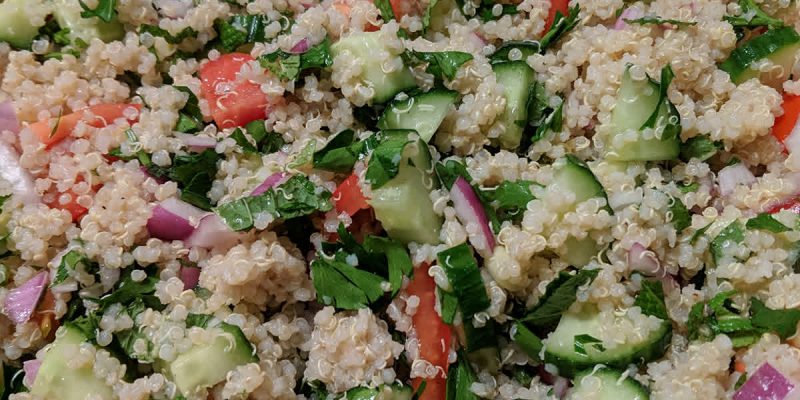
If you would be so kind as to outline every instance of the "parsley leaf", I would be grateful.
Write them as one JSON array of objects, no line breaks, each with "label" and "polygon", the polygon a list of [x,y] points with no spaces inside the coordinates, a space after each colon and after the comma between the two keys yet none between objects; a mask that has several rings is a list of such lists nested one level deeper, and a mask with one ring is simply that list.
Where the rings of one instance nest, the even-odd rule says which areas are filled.
[{"label": "parsley leaf", "polygon": [[278,133],[274,132],[268,132],[266,128],[264,120],[255,120],[248,123],[245,127],[246,131],[254,140],[261,153],[266,154],[273,153],[280,150],[286,143],[282,136]]},{"label": "parsley leaf", "polygon": [[669,319],[667,309],[664,300],[664,295],[661,281],[642,280],[641,285],[641,289],[634,302],[634,306],[639,306],[642,310],[643,314],[656,317],[666,321]]},{"label": "parsley leaf", "polygon": [[680,198],[676,197],[671,197],[670,211],[672,215],[671,222],[674,226],[678,234],[680,233],[685,229],[691,225],[691,215],[689,211],[684,204]]},{"label": "parsley leaf", "polygon": [[341,309],[357,309],[366,307],[383,296],[382,284],[384,279],[377,275],[357,268],[347,263],[345,252],[338,252],[333,258],[321,255],[311,263],[311,278],[317,294],[318,301],[326,305],[333,305]]},{"label": "parsley leaf", "polygon": [[274,218],[287,219],[306,215],[319,211],[328,211],[332,207],[330,201],[331,194],[326,190],[313,184],[306,176],[296,175],[276,188],[272,188],[257,196],[250,196],[220,205],[216,209],[217,213],[233,231],[239,231],[251,229],[257,216],[263,213],[271,214]]},{"label": "parsley leaf", "polygon": [[148,166],[148,172],[155,177],[160,178],[165,177],[177,183],[181,189],[181,199],[207,211],[211,208],[211,203],[206,195],[211,188],[212,183],[217,171],[217,162],[221,157],[213,149],[207,149],[200,153],[183,154],[174,156],[171,167],[164,168],[153,165]]},{"label": "parsley leaf", "polygon": [[444,270],[451,284],[454,293],[458,300],[459,306],[465,318],[471,317],[476,313],[484,310],[490,306],[490,302],[476,261],[469,246],[465,243],[459,245],[438,253],[437,257],[439,264]]},{"label": "parsley leaf", "polygon": [[462,177],[469,182],[471,182],[472,178],[468,172],[464,163],[451,159],[449,160],[443,161],[436,164],[435,169],[436,174],[440,181],[443,187],[449,190],[457,179],[458,177]]},{"label": "parsley leaf", "polygon": [[574,335],[574,351],[579,354],[586,356],[587,354],[586,350],[587,346],[593,346],[596,350],[600,352],[604,352],[606,348],[602,345],[602,341],[590,335],[586,334],[579,335]]},{"label": "parsley leaf", "polygon": [[744,239],[744,230],[741,223],[738,221],[734,221],[724,228],[711,242],[710,249],[712,256],[717,264],[722,257],[724,252],[732,243],[735,244],[741,243]]},{"label": "parsley leaf", "polygon": [[220,47],[226,52],[232,52],[244,45],[250,43],[262,42],[268,39],[265,34],[265,27],[272,22],[264,15],[236,15],[227,20],[219,20],[215,21],[215,27],[217,31],[219,40],[218,41]]},{"label": "parsley leaf", "polygon": [[646,25],[650,24],[659,25],[667,24],[676,26],[681,27],[688,26],[692,26],[697,24],[697,22],[691,21],[683,21],[672,19],[666,19],[658,17],[643,17],[636,19],[624,19],[625,22],[633,24]]},{"label": "parsley leaf", "polygon": [[214,316],[212,315],[188,313],[186,320],[186,327],[188,328],[193,327],[197,327],[206,328],[211,320]]},{"label": "parsley leaf", "polygon": [[167,30],[163,29],[156,25],[143,24],[139,26],[139,34],[148,33],[153,36],[163,38],[167,43],[174,44],[179,44],[185,39],[191,37],[197,37],[198,32],[191,27],[187,27],[182,30],[176,35],[170,34]]},{"label": "parsley leaf", "polygon": [[86,272],[93,272],[97,269],[97,264],[93,264],[79,249],[73,249],[64,254],[62,257],[50,287],[56,286],[62,283],[71,276],[78,266],[82,264],[86,268]]},{"label": "parsley leaf", "polygon": [[[400,163],[404,159],[403,152],[407,145],[413,142],[408,135],[414,131],[400,130],[384,131],[379,132],[378,143],[372,152],[369,159],[367,171],[365,177],[367,182],[371,184],[373,189],[379,188],[396,176],[399,172]],[[419,139],[416,145],[420,148],[427,145]]]},{"label": "parsley leaf", "polygon": [[106,22],[110,22],[117,16],[116,5],[116,0],[99,0],[96,8],[94,9],[89,8],[82,0],[79,0],[79,4],[83,10],[80,14],[82,18],[88,18],[97,17]]},{"label": "parsley leaf", "polygon": [[530,187],[535,183],[531,181],[523,180],[517,181],[503,181],[498,187],[493,190],[483,191],[489,200],[490,198],[491,203],[496,209],[498,218],[503,221],[509,220],[518,221],[522,216],[527,207],[527,204],[535,198],[532,193]]},{"label": "parsley leaf", "polygon": [[395,17],[391,4],[390,0],[373,0],[376,7],[380,12],[382,18],[384,22],[388,22],[396,18]]},{"label": "parsley leaf", "polygon": [[766,230],[775,233],[780,233],[792,230],[780,222],[768,213],[762,213],[750,219],[746,223],[746,229],[753,229]]},{"label": "parsley leaf", "polygon": [[188,95],[187,100],[183,107],[179,112],[179,119],[176,125],[175,130],[179,132],[188,133],[198,132],[203,126],[203,116],[199,106],[199,102],[197,97],[187,86],[174,86],[174,88]]},{"label": "parsley leaf", "polygon": [[500,3],[489,2],[483,4],[477,11],[478,17],[484,22],[492,21],[499,19],[503,16],[508,15],[515,15],[519,13],[517,5],[513,4],[500,4],[500,13],[496,16],[494,10],[495,5]]},{"label": "parsley leaf", "polygon": [[687,140],[686,142],[681,144],[680,149],[680,158],[687,163],[691,158],[696,158],[702,161],[706,161],[717,153],[722,147],[722,143],[718,141],[717,142],[713,141],[708,136],[702,135],[700,136],[696,136]]},{"label": "parsley leaf", "polygon": [[548,32],[544,35],[540,41],[541,50],[543,51],[567,34],[579,24],[578,14],[581,9],[577,5],[570,8],[567,16],[566,17],[559,11],[556,12],[555,19]]},{"label": "parsley leaf", "polygon": [[422,63],[427,63],[426,71],[438,79],[442,79],[447,78],[449,81],[454,79],[460,67],[467,62],[472,60],[473,56],[468,53],[457,51],[444,51],[442,52],[410,52],[412,56]]},{"label": "parsley leaf", "polygon": [[159,279],[154,276],[154,272],[148,273],[146,278],[141,281],[135,281],[132,277],[132,272],[136,267],[132,267],[127,269],[112,292],[98,299],[88,299],[97,302],[101,310],[113,304],[131,305],[137,299],[142,301],[144,306],[160,310],[164,307],[155,295],[155,286]]},{"label": "parsley leaf", "polygon": [[705,303],[701,301],[696,303],[691,307],[688,318],[687,327],[687,335],[689,340],[694,340],[699,338],[701,333],[700,330],[704,323],[705,319]]},{"label": "parsley leaf", "polygon": [[769,308],[762,302],[756,298],[751,299],[751,309],[750,307],[752,325],[765,330],[776,332],[782,339],[787,339],[795,334],[797,324],[800,319],[800,310],[796,309],[775,310]]},{"label": "parsley leaf", "polygon": [[279,50],[272,53],[260,56],[258,59],[261,66],[280,78],[286,80],[294,80],[298,78],[303,71],[315,68],[323,68],[331,66],[333,62],[333,57],[330,51],[330,39],[326,37],[321,43],[311,48],[303,54],[292,54]]},{"label": "parsley leaf", "polygon": [[[660,118],[662,105],[667,104],[668,107],[674,109],[674,107],[668,98],[668,89],[674,77],[674,72],[669,64],[661,69],[659,88],[659,97],[658,102],[652,113],[648,119],[642,126],[640,129],[651,128],[656,128],[656,124],[661,123]],[[666,120],[666,126],[662,135],[662,140],[668,140],[674,137],[680,133],[680,125]]]},{"label": "parsley leaf", "polygon": [[700,185],[697,181],[692,183],[686,184],[679,184],[677,185],[679,190],[683,193],[695,192],[699,189]]},{"label": "parsley leaf", "polygon": [[546,292],[537,305],[524,317],[521,320],[535,327],[543,329],[549,329],[555,327],[560,319],[563,312],[575,302],[578,288],[592,282],[598,274],[599,270],[582,269],[574,275],[562,271],[547,287]]},{"label": "parsley leaf", "polygon": [[471,387],[474,382],[477,382],[477,378],[471,366],[467,357],[463,352],[458,352],[457,363],[453,365],[447,375],[446,384],[446,391],[445,400],[479,400],[478,396],[472,392]]},{"label": "parsley leaf", "polygon": [[258,150],[253,143],[248,140],[241,128],[237,128],[229,135],[242,149],[245,153],[249,153],[253,154],[258,153]]},{"label": "parsley leaf", "polygon": [[355,132],[349,129],[347,129],[333,136],[323,148],[314,153],[313,160],[314,168],[341,173],[345,173],[351,171],[354,165],[360,158],[363,154],[364,146],[364,142],[356,140]]},{"label": "parsley leaf", "polygon": [[741,9],[741,14],[738,16],[725,16],[724,20],[728,22],[735,27],[742,27],[753,28],[762,26],[766,26],[772,28],[782,27],[784,24],[782,20],[774,18],[759,8],[759,6],[752,0],[739,0],[738,3]]}]

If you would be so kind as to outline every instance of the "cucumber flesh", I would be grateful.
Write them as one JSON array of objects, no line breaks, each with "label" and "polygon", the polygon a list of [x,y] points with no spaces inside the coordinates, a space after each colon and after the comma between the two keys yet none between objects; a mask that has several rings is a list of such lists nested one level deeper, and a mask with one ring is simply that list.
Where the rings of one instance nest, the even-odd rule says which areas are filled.
[{"label": "cucumber flesh", "polygon": [[54,3],[54,16],[59,26],[63,29],[69,29],[68,37],[73,43],[78,39],[88,44],[93,38],[97,38],[105,42],[109,42],[122,39],[125,35],[125,31],[123,25],[115,19],[110,22],[105,22],[96,17],[88,18],[84,18],[80,15],[82,10],[78,3],[70,0],[56,0]]},{"label": "cucumber flesh", "polygon": [[577,374],[573,381],[574,387],[568,392],[567,399],[570,400],[649,400],[650,396],[648,391],[641,383],[630,377],[623,377],[619,371],[607,368],[600,368],[585,371]]},{"label": "cucumber flesh", "polygon": [[434,89],[434,90],[400,101],[396,101],[387,107],[378,123],[379,129],[408,129],[415,130],[426,143],[430,141],[450,109],[455,103],[457,96],[457,92],[443,89]]},{"label": "cucumber flesh", "polygon": [[497,63],[492,66],[498,83],[503,85],[506,102],[506,107],[500,120],[506,127],[497,140],[502,148],[512,150],[519,147],[524,129],[527,124],[528,110],[528,101],[535,79],[533,70],[523,61],[512,61],[508,62]]},{"label": "cucumber flesh", "polygon": [[579,268],[588,264],[593,257],[597,256],[601,249],[601,247],[594,239],[589,236],[582,239],[578,239],[570,235],[565,242],[565,251],[558,255],[568,264]]},{"label": "cucumber flesh", "polygon": [[[40,25],[35,26],[30,23],[31,16],[26,12],[26,8],[31,7],[40,7],[41,1],[15,0],[6,0],[0,4],[0,41],[8,42],[13,46],[17,48],[29,48],[33,39],[37,36]],[[44,24],[44,18],[41,23]]]},{"label": "cucumber flesh", "polygon": [[364,85],[371,88],[375,91],[373,102],[382,103],[392,99],[397,93],[417,87],[415,80],[409,69],[405,67],[387,74],[382,69],[382,61],[375,55],[387,51],[380,32],[364,32],[352,34],[341,39],[330,47],[333,58],[347,50],[354,57],[361,60],[362,64],[361,80]]},{"label": "cucumber flesh", "polygon": [[239,327],[223,323],[216,329],[220,332],[211,343],[196,346],[181,354],[167,364],[167,371],[180,392],[185,395],[195,393],[225,380],[227,373],[238,366],[258,361],[253,346],[246,338]]},{"label": "cucumber flesh", "polygon": [[[671,324],[667,321],[663,321],[659,328],[640,340],[619,344],[615,347],[610,349],[599,349],[595,346],[585,346],[585,355],[575,351],[575,335],[589,335],[596,338],[602,337],[603,326],[597,309],[586,305],[582,311],[564,313],[556,329],[543,341],[545,352],[545,361],[558,367],[559,375],[569,377],[574,376],[577,372],[593,368],[598,364],[624,369],[630,364],[650,361],[663,356],[671,337]],[[628,318],[623,316],[616,318]]]},{"label": "cucumber flesh", "polygon": [[680,116],[666,98],[659,107],[660,94],[659,84],[649,79],[636,81],[631,77],[630,68],[626,68],[617,95],[617,101],[612,114],[612,119],[615,135],[619,135],[632,131],[641,131],[641,127],[646,123],[658,106],[658,121],[655,126],[663,131],[661,138],[652,137],[647,139],[640,137],[633,141],[626,141],[623,145],[616,147],[613,143],[613,139],[609,141],[609,150],[606,155],[608,159],[619,161],[655,161],[676,159],[680,152],[680,125],[669,121],[680,121]]},{"label": "cucumber flesh", "polygon": [[[733,51],[728,59],[718,66],[730,75],[733,82],[739,84],[753,78],[759,78],[763,83],[774,86],[781,84],[789,77],[792,67],[800,50],[800,35],[792,28],[788,26],[769,30],[763,34],[745,43]],[[782,74],[772,73],[763,73],[752,68],[752,64],[764,58],[769,58],[774,64],[782,67]]]},{"label": "cucumber flesh", "polygon": [[371,197],[368,202],[374,210],[376,217],[391,238],[406,243],[411,242],[435,244],[439,243],[439,234],[442,224],[441,217],[434,212],[433,205],[429,195],[433,179],[431,165],[430,154],[425,143],[421,141],[406,145],[400,165],[398,174],[391,180],[379,188],[372,190]]},{"label": "cucumber flesh", "polygon": [[382,385],[377,388],[359,387],[348,390],[341,399],[344,400],[411,400],[414,394],[411,387],[395,384],[393,385]]},{"label": "cucumber flesh", "polygon": [[79,368],[71,368],[68,364],[69,360],[65,352],[66,348],[72,348],[88,341],[81,331],[69,325],[65,325],[57,332],[55,340],[45,354],[31,390],[32,394],[45,399],[80,400],[84,400],[90,395],[100,398],[107,399],[113,398],[113,389],[101,379],[95,376],[91,365],[83,366]]}]

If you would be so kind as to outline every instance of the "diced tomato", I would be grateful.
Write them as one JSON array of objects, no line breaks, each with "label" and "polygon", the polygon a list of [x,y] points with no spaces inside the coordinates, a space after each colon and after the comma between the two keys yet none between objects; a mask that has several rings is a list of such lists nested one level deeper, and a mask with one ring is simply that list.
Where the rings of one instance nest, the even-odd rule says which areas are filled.
[{"label": "diced tomato", "polygon": [[414,0],[390,0],[390,4],[395,17],[398,22],[404,15],[416,15],[420,13],[420,5],[418,1]]},{"label": "diced tomato", "polygon": [[773,214],[783,210],[787,210],[793,212],[791,213],[800,214],[800,198],[795,198],[790,200],[779,203],[772,206],[767,210],[768,213]]},{"label": "diced tomato", "polygon": [[[57,193],[55,199],[47,204],[50,207],[68,211],[72,216],[73,222],[77,223],[83,215],[84,215],[88,212],[87,208],[79,204],[77,200],[79,196],[71,189],[67,189],[66,191]],[[62,205],[59,199],[64,194],[70,195],[70,201]],[[92,194],[101,188],[103,186],[98,184],[92,187],[91,190]],[[80,176],[76,179],[76,183],[82,182],[84,180]]]},{"label": "diced tomato", "polygon": [[[432,277],[428,275],[429,264],[421,264],[415,268],[413,278],[406,289],[407,294],[419,297],[419,303],[416,312],[412,317],[412,322],[420,347],[420,357],[435,366],[441,368],[443,373],[432,379],[425,379],[426,386],[419,400],[444,400],[446,392],[446,376],[449,365],[448,358],[453,335],[452,328],[443,321],[435,309],[436,300],[435,295],[436,285]],[[415,389],[424,381],[420,378],[414,378],[412,384]]]},{"label": "diced tomato", "polygon": [[568,15],[569,11],[569,0],[550,0],[550,7],[546,21],[544,32],[549,31],[555,21],[556,13],[559,12],[564,16]]},{"label": "diced tomato", "polygon": [[[134,108],[138,111],[142,108],[140,104],[100,104],[89,108],[58,117],[53,117],[42,121],[38,121],[28,126],[48,148],[66,138],[70,135],[78,123],[82,121],[93,127],[99,128],[104,127],[111,123],[115,120],[121,118],[125,118],[125,109]],[[135,123],[138,119],[138,112],[135,117],[127,119],[130,124]]]},{"label": "diced tomato", "polygon": [[213,119],[220,128],[227,128],[243,126],[252,121],[266,118],[269,104],[266,94],[261,91],[259,84],[240,78],[239,73],[243,65],[254,60],[249,54],[241,53],[228,53],[208,62],[199,69],[199,76],[201,80],[201,96],[208,101]]},{"label": "diced tomato", "polygon": [[773,136],[783,144],[796,128],[799,134],[800,132],[800,96],[795,96],[784,94],[782,107],[785,113],[776,119],[772,129]]},{"label": "diced tomato", "polygon": [[362,192],[358,184],[358,175],[352,174],[341,183],[334,192],[332,198],[335,204],[336,210],[340,213],[344,212],[351,216],[355,215],[359,210],[368,209],[369,205],[366,198]]}]

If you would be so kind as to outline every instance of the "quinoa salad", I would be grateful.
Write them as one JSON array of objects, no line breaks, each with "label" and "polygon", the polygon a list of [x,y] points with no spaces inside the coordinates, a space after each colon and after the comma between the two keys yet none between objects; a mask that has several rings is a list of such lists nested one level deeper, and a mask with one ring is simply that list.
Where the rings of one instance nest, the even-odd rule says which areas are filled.
[{"label": "quinoa salad", "polygon": [[0,400],[294,399],[323,400],[800,399],[800,0],[0,0]]}]

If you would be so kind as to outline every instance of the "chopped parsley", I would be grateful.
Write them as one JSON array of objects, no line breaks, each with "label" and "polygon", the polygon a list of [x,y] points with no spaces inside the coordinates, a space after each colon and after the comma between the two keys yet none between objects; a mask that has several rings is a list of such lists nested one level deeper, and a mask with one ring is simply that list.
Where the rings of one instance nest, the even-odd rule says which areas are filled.
[{"label": "chopped parsley", "polygon": [[672,197],[670,200],[670,204],[669,208],[672,216],[671,218],[671,222],[678,233],[681,233],[685,229],[691,226],[691,215],[689,211],[684,204],[680,198],[676,197]]},{"label": "chopped parsley", "polygon": [[382,286],[384,279],[380,276],[357,268],[348,261],[348,256],[345,252],[339,251],[332,257],[321,255],[311,263],[311,278],[317,294],[317,298],[321,303],[343,309],[357,309],[366,307],[381,298],[384,293]]},{"label": "chopped parsley", "polygon": [[479,268],[468,244],[462,244],[438,253],[437,258],[451,284],[453,293],[458,300],[459,307],[465,319],[472,317],[476,313],[482,311],[489,307],[490,303]]},{"label": "chopped parsley", "polygon": [[775,28],[782,27],[784,24],[782,20],[774,18],[759,8],[759,6],[752,0],[739,0],[738,3],[741,9],[741,14],[738,16],[725,16],[724,20],[728,22],[736,28],[754,28],[764,26],[771,28]]},{"label": "chopped parsley", "polygon": [[634,302],[634,306],[639,306],[645,315],[654,316],[663,320],[668,320],[669,318],[666,305],[665,305],[663,289],[660,281],[643,280],[641,283],[641,289]]},{"label": "chopped parsley", "polygon": [[265,27],[272,22],[264,15],[236,15],[227,20],[219,20],[215,21],[215,25],[218,35],[218,44],[221,49],[226,52],[233,52],[243,45],[253,43],[266,41],[268,39],[265,34]]},{"label": "chopped parsley", "polygon": [[756,229],[769,231],[775,233],[780,233],[790,231],[791,229],[780,222],[768,213],[762,213],[750,219],[746,223],[746,229]]},{"label": "chopped parsley", "polygon": [[702,161],[706,161],[717,153],[722,147],[722,143],[718,141],[712,141],[707,135],[702,135],[690,138],[680,146],[680,159],[688,163],[692,158],[696,158]]},{"label": "chopped parsley", "polygon": [[187,27],[182,30],[176,35],[170,34],[167,30],[163,29],[156,25],[143,24],[139,26],[139,34],[147,33],[155,37],[162,37],[167,43],[174,44],[178,44],[187,38],[197,36],[198,32],[191,27]]},{"label": "chopped parsley", "polygon": [[575,353],[580,354],[586,356],[587,354],[586,349],[590,346],[594,347],[596,351],[600,352],[604,352],[606,348],[602,345],[602,341],[590,335],[586,334],[579,335],[574,335],[574,349]]},{"label": "chopped parsley", "polygon": [[[400,164],[404,158],[403,153],[407,145],[416,142],[409,137],[415,131],[397,130],[392,131],[383,131],[379,133],[377,146],[373,150],[369,158],[367,171],[365,176],[366,180],[374,189],[379,188],[384,185],[399,173]],[[422,140],[416,140],[417,151],[427,151],[427,146]]]},{"label": "chopped parsley", "polygon": [[575,301],[577,297],[577,291],[579,287],[589,284],[595,279],[599,272],[597,269],[582,269],[573,275],[566,272],[561,272],[547,287],[545,294],[534,308],[524,316],[521,320],[531,326],[545,330],[553,328],[557,325],[564,311],[568,309]]},{"label": "chopped parsley", "polygon": [[434,76],[438,80],[446,79],[451,80],[455,79],[457,73],[460,67],[473,59],[472,54],[458,51],[426,52],[422,52],[408,51],[405,57],[407,59],[416,60],[417,62],[427,64],[426,71]]},{"label": "chopped parsley", "polygon": [[312,47],[307,51],[301,54],[293,54],[287,53],[281,50],[268,54],[260,56],[258,60],[261,65],[271,73],[284,80],[294,80],[298,78],[302,72],[310,69],[319,68],[325,68],[331,66],[333,62],[333,57],[330,50],[330,39],[326,37],[322,42]]},{"label": "chopped parsley", "polygon": [[625,19],[624,21],[631,24],[648,25],[662,25],[667,24],[677,26],[679,27],[692,26],[697,24],[697,22],[691,21],[683,21],[672,19],[666,19],[655,16],[649,16],[636,19]]},{"label": "chopped parsley", "polygon": [[207,149],[200,153],[179,154],[174,156],[171,167],[160,167],[152,164],[148,166],[148,172],[156,178],[166,178],[176,182],[181,189],[181,199],[202,209],[210,210],[212,205],[207,196],[217,171],[217,163],[222,157],[212,149]]},{"label": "chopped parsley", "polygon": [[83,10],[80,15],[84,18],[89,18],[96,17],[105,22],[111,22],[117,16],[116,5],[116,0],[99,0],[96,8],[92,9],[85,4],[83,0],[79,0],[79,4]]},{"label": "chopped parsley", "polygon": [[570,8],[567,16],[565,16],[559,11],[556,12],[554,21],[549,30],[542,38],[540,41],[541,52],[545,50],[555,43],[577,26],[580,21],[578,17],[580,9],[578,5],[577,5]]},{"label": "chopped parsley", "polygon": [[187,94],[187,100],[186,102],[179,112],[179,118],[175,128],[176,131],[186,133],[192,133],[201,130],[203,126],[203,116],[199,106],[199,102],[197,97],[187,86],[174,86],[175,89]]}]

